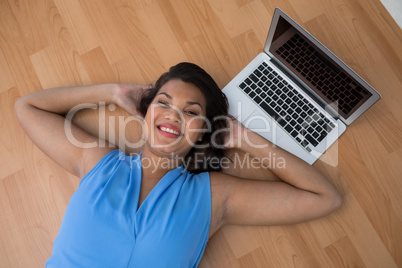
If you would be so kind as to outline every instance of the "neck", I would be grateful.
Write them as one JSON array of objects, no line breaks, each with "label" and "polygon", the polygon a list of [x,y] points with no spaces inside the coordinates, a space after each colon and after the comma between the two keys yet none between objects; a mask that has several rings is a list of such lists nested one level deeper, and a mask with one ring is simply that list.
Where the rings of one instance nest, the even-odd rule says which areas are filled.
[{"label": "neck", "polygon": [[183,160],[181,157],[178,157],[173,154],[160,155],[155,153],[146,146],[145,146],[142,153],[141,160],[142,169],[144,174],[150,175],[154,178],[161,178],[168,172],[178,167],[182,164]]}]

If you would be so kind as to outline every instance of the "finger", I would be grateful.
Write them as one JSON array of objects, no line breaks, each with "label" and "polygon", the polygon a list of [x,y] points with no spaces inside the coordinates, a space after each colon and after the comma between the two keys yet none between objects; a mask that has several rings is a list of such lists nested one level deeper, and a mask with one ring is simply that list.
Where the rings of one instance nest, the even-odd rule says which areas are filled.
[{"label": "finger", "polygon": [[143,85],[142,87],[143,89],[147,89],[147,90],[152,88],[154,86],[150,85]]}]

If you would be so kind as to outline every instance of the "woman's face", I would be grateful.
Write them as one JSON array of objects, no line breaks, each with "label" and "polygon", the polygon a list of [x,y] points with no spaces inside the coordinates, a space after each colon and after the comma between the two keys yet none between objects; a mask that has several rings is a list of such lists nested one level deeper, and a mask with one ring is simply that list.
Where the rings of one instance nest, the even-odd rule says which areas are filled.
[{"label": "woman's face", "polygon": [[182,157],[186,156],[195,143],[202,139],[206,124],[206,101],[204,96],[200,90],[193,84],[174,79],[169,81],[163,85],[155,97],[148,109],[145,117],[146,127],[145,133],[147,140],[146,146],[155,154],[162,156],[177,156]]}]

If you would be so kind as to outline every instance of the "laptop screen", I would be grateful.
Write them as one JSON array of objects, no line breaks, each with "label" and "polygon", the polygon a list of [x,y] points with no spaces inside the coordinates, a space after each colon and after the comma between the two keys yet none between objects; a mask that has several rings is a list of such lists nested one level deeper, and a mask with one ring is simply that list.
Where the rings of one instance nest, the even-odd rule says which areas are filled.
[{"label": "laptop screen", "polygon": [[339,114],[346,119],[362,105],[367,100],[373,95],[367,90],[359,82],[346,72],[342,70],[340,66],[306,38],[294,27],[280,16],[269,51],[272,54],[297,76],[325,101],[338,109]]},{"label": "laptop screen", "polygon": [[315,38],[280,9],[276,8],[274,13],[264,49],[264,52],[272,58],[274,63],[287,70],[288,73],[300,83],[308,87],[311,94],[322,99],[324,103],[333,108],[332,112],[337,112],[340,119],[348,126],[380,99],[381,95],[349,67]]}]

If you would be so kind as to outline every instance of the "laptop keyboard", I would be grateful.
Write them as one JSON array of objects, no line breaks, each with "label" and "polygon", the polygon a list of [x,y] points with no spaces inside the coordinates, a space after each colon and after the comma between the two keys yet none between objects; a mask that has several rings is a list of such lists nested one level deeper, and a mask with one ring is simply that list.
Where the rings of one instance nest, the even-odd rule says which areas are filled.
[{"label": "laptop keyboard", "polygon": [[326,98],[328,103],[333,102],[337,103],[339,111],[345,117],[354,111],[354,108],[360,103],[369,98],[372,94],[352,80],[352,78],[344,72],[334,66],[330,62],[320,55],[318,51],[306,41],[297,33],[280,47],[275,52],[291,66],[293,71],[297,72],[322,94],[322,97]]},{"label": "laptop keyboard", "polygon": [[238,86],[264,110],[292,137],[308,151],[311,152],[309,145],[316,146],[322,141],[336,125],[327,118],[302,95],[280,75],[267,64],[263,62]]}]

